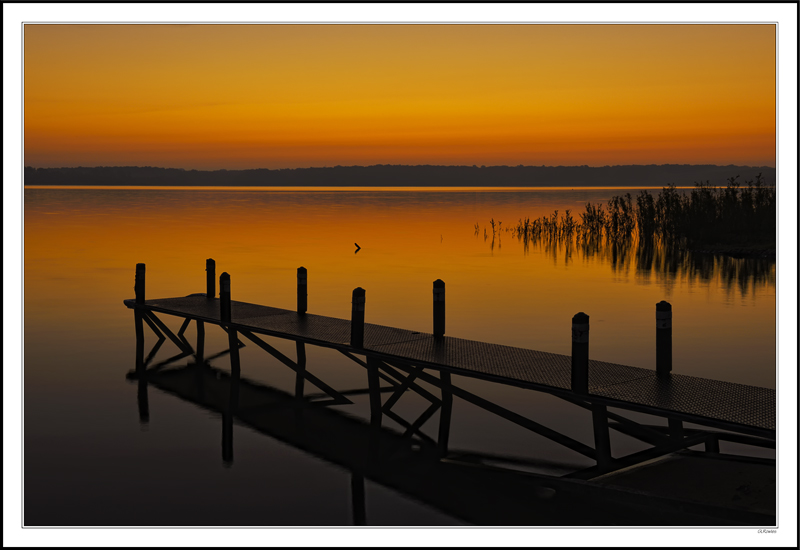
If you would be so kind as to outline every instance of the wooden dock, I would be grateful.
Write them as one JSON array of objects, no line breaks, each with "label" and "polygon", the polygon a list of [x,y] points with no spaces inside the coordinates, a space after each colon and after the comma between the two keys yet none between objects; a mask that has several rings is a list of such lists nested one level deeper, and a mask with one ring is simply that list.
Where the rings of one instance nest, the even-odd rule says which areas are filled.
[{"label": "wooden dock", "polygon": [[[569,356],[445,336],[438,340],[431,334],[365,323],[363,348],[350,346],[351,320],[309,314],[232,300],[230,327],[238,331],[272,336],[340,350],[353,354],[367,354],[390,364],[400,362],[423,366],[427,369],[489,380],[500,383],[529,388],[554,394],[577,396],[571,389],[571,360]],[[660,377],[652,370],[589,359],[588,393],[580,396],[610,406],[649,413],[762,437],[775,438],[775,390],[678,374]],[[143,305],[147,310],[216,325],[220,325],[220,300],[201,294],[184,297],[147,300]],[[125,305],[135,307],[135,300],[126,300]]]},{"label": "wooden dock", "polygon": [[[335,403],[350,403],[346,392],[339,392],[312,374],[305,363],[305,344],[337,350],[367,371],[368,387],[371,429],[380,431],[382,417],[388,416],[407,428],[402,437],[434,449],[439,462],[450,460],[448,442],[453,397],[458,397],[593,459],[596,465],[558,479],[576,482],[611,476],[701,444],[709,457],[718,457],[720,440],[774,449],[776,434],[776,398],[774,390],[671,373],[671,306],[664,301],[656,305],[657,369],[651,370],[590,359],[588,352],[589,317],[582,313],[573,316],[571,356],[445,336],[444,283],[436,280],[433,290],[433,334],[365,323],[366,295],[361,287],[353,291],[351,320],[307,314],[307,272],[298,268],[298,308],[290,310],[231,300],[229,274],[220,275],[220,298],[216,298],[215,262],[207,260],[207,292],[176,298],[144,299],[144,264],[137,264],[136,298],[123,301],[135,314],[137,342],[136,368],[130,376],[140,379],[140,397],[146,381],[196,402],[203,400],[165,383],[166,372],[158,373],[181,358],[194,356],[196,366],[209,365],[204,353],[205,325],[217,325],[228,334],[228,349],[215,355],[229,354],[233,377],[240,379],[239,349],[247,339],[297,373],[296,400],[305,401],[304,382],[313,384]],[[592,412],[595,446],[589,446],[458,387],[452,380],[453,374],[548,393]],[[394,416],[393,405],[404,391],[416,391],[432,404],[418,419],[408,422]],[[612,456],[609,428],[652,445],[649,449],[623,457]],[[667,426],[648,426],[612,411],[608,408],[647,413],[667,419]],[[259,335],[296,341],[297,356],[294,361],[268,344]],[[153,366],[149,365],[165,339],[171,340],[181,353]],[[159,338],[147,359],[144,355],[143,328],[146,323]],[[434,440],[419,429],[439,410],[438,437]],[[174,334],[156,314],[182,318],[181,328]],[[197,324],[197,347],[192,346],[183,334],[191,321]],[[418,379],[440,389],[437,397],[417,383]],[[741,525],[744,517],[732,513],[727,519]],[[684,421],[704,428],[684,427]]]}]

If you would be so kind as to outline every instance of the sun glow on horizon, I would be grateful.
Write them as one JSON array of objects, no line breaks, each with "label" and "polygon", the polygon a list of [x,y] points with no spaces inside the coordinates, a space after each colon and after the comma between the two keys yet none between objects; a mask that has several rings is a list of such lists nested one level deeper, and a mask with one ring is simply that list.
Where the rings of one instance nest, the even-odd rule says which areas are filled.
[{"label": "sun glow on horizon", "polygon": [[25,25],[25,164],[38,167],[140,165],[194,169],[289,168],[317,166],[391,164],[530,165],[701,164],[775,166],[775,25],[514,25]]}]

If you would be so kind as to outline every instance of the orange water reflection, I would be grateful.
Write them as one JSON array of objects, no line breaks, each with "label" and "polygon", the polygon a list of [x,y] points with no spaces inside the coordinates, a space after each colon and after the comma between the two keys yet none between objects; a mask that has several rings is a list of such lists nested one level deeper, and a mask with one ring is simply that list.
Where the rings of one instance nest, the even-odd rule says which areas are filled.
[{"label": "orange water reflection", "polygon": [[702,279],[638,273],[636,269],[611,269],[603,256],[568,256],[543,249],[524,251],[521,243],[505,236],[492,250],[473,227],[492,218],[510,224],[527,215],[531,218],[610,197],[614,190],[463,190],[402,192],[389,190],[262,191],[199,190],[188,192],[130,189],[99,190],[25,189],[25,312],[26,354],[38,345],[29,335],[68,329],[101,337],[132,332],[132,321],[121,300],[133,296],[134,265],[139,262],[147,263],[147,296],[152,298],[184,295],[205,290],[205,258],[215,258],[218,272],[230,273],[234,299],[288,308],[295,307],[295,269],[301,265],[309,269],[309,312],[349,318],[351,290],[359,285],[367,290],[367,322],[431,331],[432,281],[441,277],[447,284],[447,335],[569,354],[571,316],[581,310],[591,316],[591,354],[599,359],[652,368],[655,360],[654,304],[668,299],[674,307],[674,372],[770,387],[775,385],[775,277],[744,292],[733,291],[717,277]]}]

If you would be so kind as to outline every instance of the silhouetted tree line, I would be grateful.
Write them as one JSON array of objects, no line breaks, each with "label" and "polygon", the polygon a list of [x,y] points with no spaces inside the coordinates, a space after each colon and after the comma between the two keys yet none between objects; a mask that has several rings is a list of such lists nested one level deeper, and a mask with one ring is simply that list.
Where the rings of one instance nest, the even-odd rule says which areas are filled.
[{"label": "silhouetted tree line", "polygon": [[745,179],[751,179],[763,172],[765,185],[775,185],[775,169],[768,167],[748,167],[701,165],[630,165],[595,167],[583,166],[498,166],[374,165],[370,166],[341,166],[318,168],[225,170],[208,171],[150,167],[118,167],[24,168],[24,185],[120,185],[143,186],[445,186],[521,187],[526,186],[580,187],[605,187],[626,186],[639,187],[664,186],[674,181],[678,186],[688,186],[693,182],[706,180],[721,185],[732,172],[740,174]]}]

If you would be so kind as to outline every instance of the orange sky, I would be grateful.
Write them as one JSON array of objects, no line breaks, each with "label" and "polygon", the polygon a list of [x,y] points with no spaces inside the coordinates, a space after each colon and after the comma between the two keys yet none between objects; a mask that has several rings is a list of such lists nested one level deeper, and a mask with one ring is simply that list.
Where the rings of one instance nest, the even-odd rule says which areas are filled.
[{"label": "orange sky", "polygon": [[25,165],[38,166],[144,165],[203,169],[268,168],[373,164],[582,165],[677,163],[775,165],[775,25],[25,25]]}]

